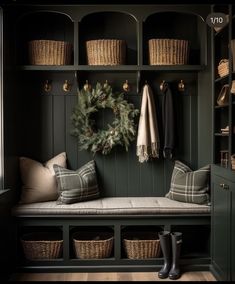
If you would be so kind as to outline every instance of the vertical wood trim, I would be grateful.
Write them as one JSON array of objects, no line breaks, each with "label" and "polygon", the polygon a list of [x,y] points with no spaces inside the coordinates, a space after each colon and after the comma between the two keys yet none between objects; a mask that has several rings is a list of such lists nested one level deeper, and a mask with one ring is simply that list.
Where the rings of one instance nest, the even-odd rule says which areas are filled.
[{"label": "vertical wood trim", "polygon": [[[228,37],[229,53],[228,55],[230,60],[229,61],[229,89],[231,89],[232,78],[233,66],[232,53],[231,49],[232,31],[232,25],[233,21],[232,17],[232,5],[230,5],[228,6],[229,10],[229,19],[232,19],[232,20],[229,21],[229,32]],[[229,100],[229,129],[230,134],[228,138],[229,140],[228,151],[229,149],[228,158],[228,168],[231,168],[231,160],[230,158],[233,153],[232,152],[232,142],[233,130],[232,111],[233,105],[232,103],[233,99],[231,94],[230,93]]]},{"label": "vertical wood trim", "polygon": [[121,246],[122,248],[121,239],[121,226],[122,225],[118,224],[114,226],[114,255],[115,261],[120,260],[121,258]]},{"label": "vertical wood trim", "polygon": [[[215,138],[214,134],[215,130],[215,107],[214,109],[215,103],[215,88],[214,84],[215,78],[215,72],[211,72],[212,76],[211,77],[212,95],[212,148],[212,163],[215,163],[216,159],[215,150]],[[211,34],[210,32],[211,40],[211,54],[212,58],[211,63],[211,70],[215,70],[215,55],[214,36],[214,29],[211,29]],[[213,6],[211,6],[211,13],[213,13]]]},{"label": "vertical wood trim", "polygon": [[52,110],[50,116],[51,121],[51,125],[50,127],[51,129],[48,134],[50,141],[49,143],[51,143],[50,148],[50,155],[52,158],[54,151],[54,134],[53,136],[54,130],[54,96],[51,96],[50,104],[48,105],[51,107],[47,110],[50,112],[50,109]]},{"label": "vertical wood trim", "polygon": [[56,155],[61,152],[65,150],[65,136],[66,138],[65,131],[65,124],[66,120],[65,109],[65,96],[67,95],[60,95],[58,96],[53,96],[54,103],[53,104],[53,130],[54,136],[53,134],[54,142],[53,140],[54,150],[53,148],[54,155]]},{"label": "vertical wood trim", "polygon": [[79,157],[78,156],[78,151],[77,140],[74,136],[73,138],[70,133],[71,131],[72,126],[70,118],[71,116],[72,110],[76,103],[77,97],[71,96],[69,96],[69,95],[65,97],[66,103],[66,114],[65,129],[66,135],[65,133],[66,139],[66,144],[65,142],[66,147],[66,151],[68,159],[70,163],[71,164],[67,166],[69,166],[73,169],[77,169]]},{"label": "vertical wood trim", "polygon": [[143,63],[143,22],[139,20],[137,22],[137,65],[142,65]]},{"label": "vertical wood trim", "polygon": [[54,113],[53,106],[53,96],[49,96],[43,95],[41,97],[41,107],[42,113],[40,121],[41,123],[41,131],[40,142],[39,147],[42,160],[46,160],[52,157],[53,155],[53,117]]},{"label": "vertical wood trim", "polygon": [[68,224],[64,224],[63,227],[63,258],[65,262],[69,262],[70,256],[69,257],[70,251],[70,245],[69,230],[69,226]]},{"label": "vertical wood trim", "polygon": [[3,190],[4,186],[4,152],[3,133],[3,12],[1,7],[0,9],[0,190]]},{"label": "vertical wood trim", "polygon": [[77,21],[75,21],[74,24],[74,63],[75,67],[77,65],[79,65],[79,51],[80,53],[79,46],[79,35],[78,37],[79,31],[79,26]]}]

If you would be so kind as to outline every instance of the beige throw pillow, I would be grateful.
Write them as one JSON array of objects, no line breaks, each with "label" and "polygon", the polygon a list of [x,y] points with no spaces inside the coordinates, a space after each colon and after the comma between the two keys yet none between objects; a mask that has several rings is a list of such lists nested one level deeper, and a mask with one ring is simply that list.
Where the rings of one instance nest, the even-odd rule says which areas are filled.
[{"label": "beige throw pillow", "polygon": [[29,158],[24,157],[20,157],[20,167],[22,183],[23,183],[21,193],[20,203],[30,203],[57,200],[59,195],[58,192],[56,179],[53,167],[54,163],[62,167],[67,167],[66,160],[66,154],[67,153],[63,152],[43,164]]}]

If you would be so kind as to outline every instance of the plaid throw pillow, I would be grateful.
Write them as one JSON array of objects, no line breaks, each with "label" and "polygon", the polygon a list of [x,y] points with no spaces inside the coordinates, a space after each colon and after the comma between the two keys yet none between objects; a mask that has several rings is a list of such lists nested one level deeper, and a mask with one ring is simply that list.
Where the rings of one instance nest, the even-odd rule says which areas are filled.
[{"label": "plaid throw pillow", "polygon": [[99,190],[96,175],[95,164],[94,159],[75,171],[67,169],[62,167],[58,165],[53,165],[57,181],[60,196],[58,200],[60,204],[61,203],[69,204],[94,199],[99,197]]},{"label": "plaid throw pillow", "polygon": [[209,184],[210,166],[208,165],[197,170],[193,171],[186,165],[179,161],[175,161],[175,165],[173,171],[171,181],[170,191],[166,195],[167,198],[178,201],[183,202],[189,203],[204,204],[209,204]]}]

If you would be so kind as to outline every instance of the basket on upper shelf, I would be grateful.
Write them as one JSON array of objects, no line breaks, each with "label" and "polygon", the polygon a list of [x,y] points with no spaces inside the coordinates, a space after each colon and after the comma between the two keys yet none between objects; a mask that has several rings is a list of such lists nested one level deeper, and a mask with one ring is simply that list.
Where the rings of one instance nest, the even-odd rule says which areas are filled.
[{"label": "basket on upper shelf", "polygon": [[60,257],[62,252],[62,248],[63,242],[59,233],[55,232],[36,232],[32,233],[28,233],[21,236],[21,242],[26,259],[30,260],[45,259],[56,259]]},{"label": "basket on upper shelf", "polygon": [[231,164],[232,170],[235,170],[235,154],[231,155]]},{"label": "basket on upper shelf", "polygon": [[110,39],[100,39],[98,40],[92,40],[86,41],[86,46],[88,65],[121,65],[125,64],[126,56],[126,41],[124,40]]},{"label": "basket on upper shelf", "polygon": [[33,40],[29,42],[28,41],[29,59],[29,63],[32,65],[67,65],[71,64],[72,48],[72,44],[68,42],[51,40]]},{"label": "basket on upper shelf", "polygon": [[148,41],[149,49],[149,64],[152,65],[184,65],[188,64],[189,50],[189,41],[187,40],[171,39],[151,39]]},{"label": "basket on upper shelf", "polygon": [[221,59],[217,68],[218,68],[218,73],[220,77],[223,77],[229,74],[229,63],[228,59]]}]

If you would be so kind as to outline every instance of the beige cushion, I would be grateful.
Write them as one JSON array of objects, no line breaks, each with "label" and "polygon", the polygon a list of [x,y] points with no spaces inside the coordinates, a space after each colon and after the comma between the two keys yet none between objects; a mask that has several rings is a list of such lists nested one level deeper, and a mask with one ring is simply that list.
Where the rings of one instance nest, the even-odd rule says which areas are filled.
[{"label": "beige cushion", "polygon": [[54,163],[63,167],[66,167],[66,154],[67,153],[63,152],[43,164],[29,158],[24,157],[20,157],[20,167],[22,183],[23,183],[22,188],[21,194],[20,203],[31,203],[47,201],[57,200],[58,194],[56,178],[54,172],[53,167]]},{"label": "beige cushion", "polygon": [[12,209],[12,214],[15,216],[40,215],[111,215],[116,214],[119,215],[144,215],[153,214],[155,215],[174,214],[210,214],[210,206],[190,203],[185,203],[172,200],[165,197],[105,197],[99,199],[69,204],[59,204],[55,201],[36,203],[33,204],[17,205]]}]

